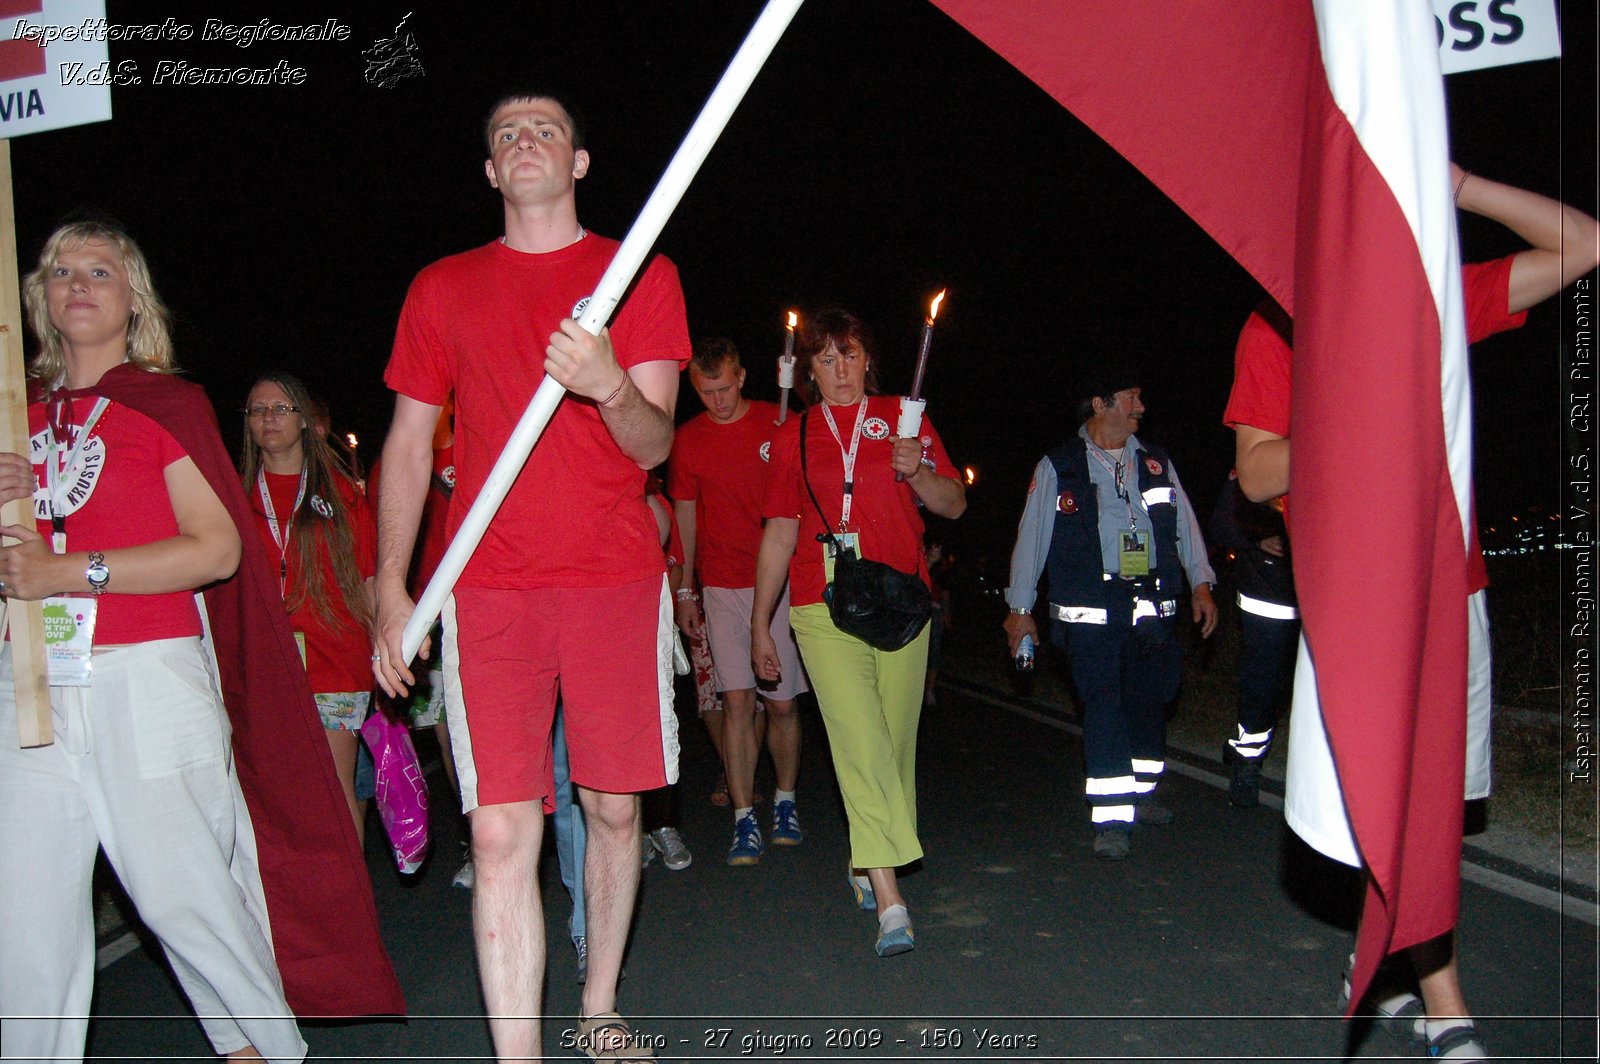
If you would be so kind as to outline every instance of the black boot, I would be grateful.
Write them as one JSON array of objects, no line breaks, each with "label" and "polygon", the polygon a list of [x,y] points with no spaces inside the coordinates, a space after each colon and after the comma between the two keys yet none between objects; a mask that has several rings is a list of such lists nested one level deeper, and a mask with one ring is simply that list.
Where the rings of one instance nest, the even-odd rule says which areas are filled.
[{"label": "black boot", "polygon": [[1255,808],[1259,806],[1259,777],[1269,748],[1263,748],[1260,755],[1252,758],[1242,755],[1229,743],[1224,745],[1223,762],[1231,768],[1231,777],[1229,787],[1229,803],[1238,808]]}]

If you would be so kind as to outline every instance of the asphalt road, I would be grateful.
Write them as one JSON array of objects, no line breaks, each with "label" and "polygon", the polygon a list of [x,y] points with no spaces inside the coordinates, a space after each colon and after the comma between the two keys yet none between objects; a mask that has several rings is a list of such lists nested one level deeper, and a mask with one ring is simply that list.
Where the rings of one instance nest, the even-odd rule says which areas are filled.
[{"label": "asphalt road", "polygon": [[[963,1060],[1317,1060],[1424,1056],[1373,1025],[1336,1016],[1340,974],[1353,937],[1354,875],[1300,846],[1272,810],[1235,811],[1221,790],[1169,771],[1163,798],[1179,815],[1173,826],[1138,830],[1129,861],[1095,861],[1084,807],[1079,742],[1060,724],[946,687],[923,718],[919,755],[920,818],[926,859],[903,883],[915,923],[917,950],[888,960],[873,955],[874,919],[854,907],[843,877],[847,836],[819,718],[808,708],[800,807],[807,840],[743,869],[722,862],[731,833],[728,813],[706,801],[714,774],[709,744],[695,721],[687,721],[680,821],[695,863],[677,873],[655,864],[646,870],[619,1003],[637,1029],[660,1037],[664,1060],[806,1059]],[[407,1021],[304,1023],[313,1058],[353,1060],[472,1060],[490,1057],[469,932],[469,895],[450,886],[460,843],[456,816],[440,815],[436,854],[418,874],[402,881],[388,862],[374,819],[367,851],[385,934],[412,1012]],[[1497,1059],[1593,1059],[1596,1051],[1596,927],[1468,881],[1462,893],[1461,950],[1464,987]],[[209,1048],[154,950],[146,944],[101,970],[89,1053],[99,1060],[209,1059]],[[545,995],[545,1053],[563,1060],[579,999],[564,929],[568,907],[548,847],[543,870],[551,962]],[[441,776],[434,775],[436,808],[448,807]]]}]

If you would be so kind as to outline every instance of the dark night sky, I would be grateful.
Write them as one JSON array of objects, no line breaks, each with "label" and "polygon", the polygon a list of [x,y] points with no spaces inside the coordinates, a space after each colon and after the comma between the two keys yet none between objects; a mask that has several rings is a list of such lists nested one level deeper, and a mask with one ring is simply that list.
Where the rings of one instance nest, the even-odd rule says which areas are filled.
[{"label": "dark night sky", "polygon": [[[746,354],[752,395],[773,398],[784,310],[837,300],[874,322],[885,352],[885,390],[906,389],[920,314],[939,287],[950,288],[929,373],[929,411],[955,457],[983,470],[965,526],[969,542],[1009,537],[1032,463],[1071,428],[1064,391],[1097,353],[1131,357],[1145,367],[1146,435],[1168,446],[1203,512],[1231,463],[1231,436],[1219,423],[1231,375],[1232,340],[1259,293],[1253,281],[1150,184],[1049,97],[924,0],[807,0],[657,245],[681,267],[693,335],[728,334]],[[509,86],[552,85],[571,93],[588,117],[592,172],[579,186],[579,216],[590,229],[621,238],[762,5],[751,0],[535,2],[417,6],[410,20],[425,75],[383,89],[366,83],[360,51],[391,32],[412,3],[351,5],[349,42],[237,46],[189,42],[112,46],[111,61],[135,60],[146,83],[113,89],[114,121],[14,141],[19,244],[26,270],[48,230],[70,210],[96,208],[121,219],[149,253],[158,285],[177,315],[180,360],[211,392],[231,433],[233,410],[260,369],[286,367],[331,399],[337,429],[361,433],[365,457],[373,458],[392,403],[380,380],[405,286],[423,264],[499,235],[499,199],[483,180],[480,126],[488,105]],[[1564,17],[1565,59],[1452,76],[1447,82],[1456,158],[1468,168],[1595,209],[1595,26],[1592,6],[1576,3]],[[1520,333],[1486,342],[1474,355],[1478,396],[1480,510],[1487,521],[1530,504],[1553,507],[1559,486],[1558,314],[1546,306]],[[233,21],[322,22],[332,4],[209,5],[113,2],[111,22],[202,21],[223,9]],[[291,64],[307,70],[305,85],[277,87],[154,86],[149,79],[161,59],[220,66]],[[1493,226],[1465,225],[1465,254],[1477,259],[1515,249]],[[680,413],[700,409],[686,387]]]}]

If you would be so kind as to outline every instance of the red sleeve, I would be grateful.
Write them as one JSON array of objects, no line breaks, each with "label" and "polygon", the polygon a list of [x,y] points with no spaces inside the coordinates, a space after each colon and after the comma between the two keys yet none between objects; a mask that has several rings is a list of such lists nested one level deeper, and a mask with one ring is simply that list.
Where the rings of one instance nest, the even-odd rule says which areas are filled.
[{"label": "red sleeve", "polygon": [[438,333],[431,312],[439,286],[435,266],[423,270],[412,282],[403,305],[389,362],[384,373],[385,384],[392,390],[429,405],[442,406],[449,395],[451,375],[448,363],[448,348]]},{"label": "red sleeve", "polygon": [[657,255],[650,262],[632,292],[628,295],[610,329],[617,360],[624,369],[654,361],[673,361],[681,368],[687,365],[691,354],[684,299],[676,267],[665,256]]},{"label": "red sleeve", "polygon": [[801,419],[793,417],[778,429],[769,451],[769,463],[762,512],[763,518],[784,518],[797,519],[801,516],[804,493],[799,476],[798,432]]},{"label": "red sleeve", "polygon": [[160,468],[164,470],[174,463],[184,458],[189,457],[188,453],[170,432],[158,422],[152,420],[151,424],[157,430],[152,434]]},{"label": "red sleeve", "polygon": [[1472,344],[1498,333],[1521,327],[1526,322],[1527,311],[1509,313],[1509,276],[1515,259],[1514,255],[1491,261],[1464,265],[1462,273],[1468,343]]},{"label": "red sleeve", "polygon": [[698,486],[692,469],[693,435],[692,430],[686,434],[687,425],[677,431],[669,458],[667,491],[673,500],[692,501],[698,499]]},{"label": "red sleeve", "polygon": [[372,507],[368,500],[354,484],[348,484],[349,495],[347,501],[358,572],[364,579],[376,575],[376,530]]},{"label": "red sleeve", "polygon": [[1230,429],[1245,425],[1284,437],[1289,437],[1291,348],[1287,339],[1258,311],[1251,314],[1240,334],[1235,355],[1235,377],[1223,420]]}]

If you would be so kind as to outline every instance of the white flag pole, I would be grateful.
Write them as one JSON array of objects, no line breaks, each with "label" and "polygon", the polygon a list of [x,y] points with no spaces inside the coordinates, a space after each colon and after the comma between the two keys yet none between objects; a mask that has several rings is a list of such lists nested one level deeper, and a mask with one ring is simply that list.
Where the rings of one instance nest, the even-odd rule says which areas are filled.
[{"label": "white flag pole", "polygon": [[[803,0],[769,0],[683,141],[593,293],[578,324],[595,335],[606,324],[679,201]],[[529,403],[404,628],[401,649],[406,662],[412,660],[467,563],[565,393],[564,387],[547,376]]]}]

